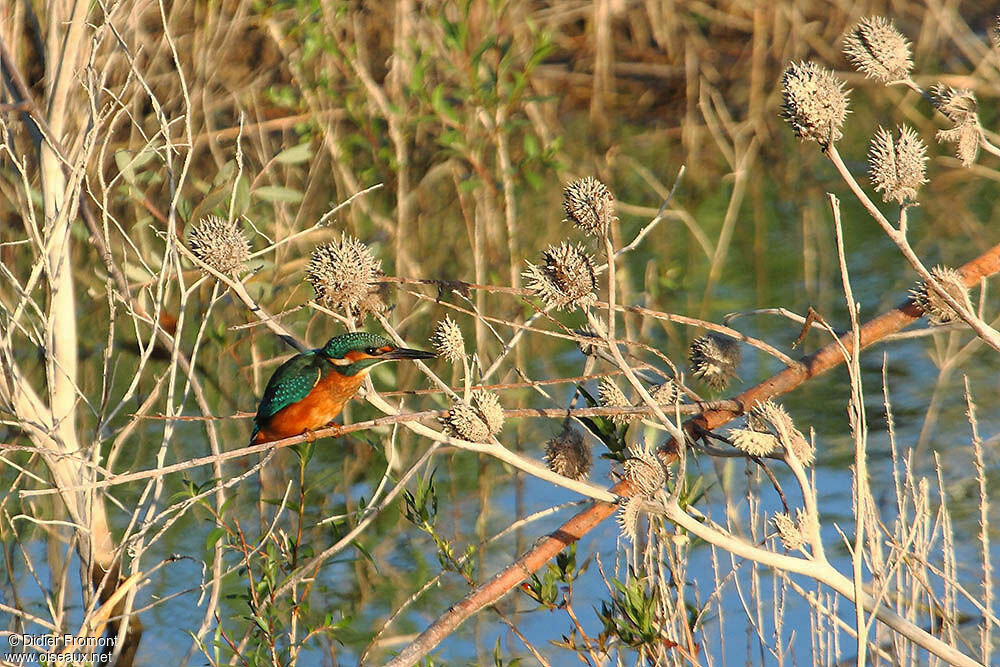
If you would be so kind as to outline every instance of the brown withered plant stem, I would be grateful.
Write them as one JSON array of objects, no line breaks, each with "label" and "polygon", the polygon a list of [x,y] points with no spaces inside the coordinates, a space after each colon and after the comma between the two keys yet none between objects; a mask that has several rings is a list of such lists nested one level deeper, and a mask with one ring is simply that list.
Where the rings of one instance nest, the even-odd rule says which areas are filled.
[{"label": "brown withered plant stem", "polygon": [[[412,666],[432,650],[465,620],[487,605],[494,604],[554,557],[564,548],[575,542],[618,509],[614,503],[596,502],[578,513],[491,579],[471,592],[441,615],[395,658],[387,665],[394,667]],[[845,361],[843,349],[853,352],[852,332],[848,332],[814,353],[801,358],[800,363],[786,369],[736,396],[734,400],[745,409],[759,402],[787,393],[809,379],[832,369]],[[910,299],[895,308],[880,315],[860,327],[860,348],[865,348],[919,319],[922,315]],[[962,266],[960,270],[966,286],[973,287],[985,278],[1000,272],[1000,243],[978,257]],[[715,409],[706,411],[686,421],[683,428],[690,438],[697,438],[700,433],[717,428],[742,415],[744,410]],[[661,447],[659,453],[665,465],[677,459],[677,443],[671,439]],[[636,492],[631,484],[623,480],[610,488],[610,492],[626,498]]]}]

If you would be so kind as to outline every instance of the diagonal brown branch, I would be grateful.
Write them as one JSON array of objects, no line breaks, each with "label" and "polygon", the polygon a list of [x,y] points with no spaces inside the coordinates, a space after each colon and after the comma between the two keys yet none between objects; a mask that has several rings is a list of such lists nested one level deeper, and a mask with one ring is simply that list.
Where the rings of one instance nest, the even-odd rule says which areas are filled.
[{"label": "diagonal brown branch", "polygon": [[[512,590],[567,546],[576,541],[616,511],[617,505],[604,502],[595,502],[569,520],[531,549],[488,581],[469,593],[440,616],[394,659],[387,664],[391,667],[411,666],[425,656],[465,620],[487,605],[493,604]],[[843,348],[853,351],[853,333],[848,332],[811,355],[803,357],[799,363],[780,372],[735,397],[736,401],[745,407],[791,391],[807,380],[844,363]],[[908,299],[895,308],[882,314],[860,327],[860,349],[865,348],[916,321],[922,314]],[[1000,272],[1000,243],[960,268],[966,286],[974,286],[982,279]],[[742,410],[712,409],[686,421],[684,427],[689,436],[719,427],[742,414]],[[671,439],[661,448],[660,453],[665,463],[672,463],[676,458],[677,443]],[[623,498],[635,492],[628,482],[623,481],[610,488],[610,492]]]}]

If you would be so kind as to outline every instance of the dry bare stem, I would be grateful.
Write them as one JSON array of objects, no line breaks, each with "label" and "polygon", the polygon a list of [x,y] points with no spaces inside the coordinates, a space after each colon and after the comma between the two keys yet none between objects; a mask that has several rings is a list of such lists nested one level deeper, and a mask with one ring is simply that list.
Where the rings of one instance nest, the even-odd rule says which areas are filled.
[{"label": "dry bare stem", "polygon": [[[462,623],[484,606],[495,603],[560,551],[614,513],[619,507],[617,503],[599,502],[582,511],[487,582],[468,594],[441,616],[389,664],[394,667],[415,664]],[[908,301],[858,327],[856,348],[853,343],[854,334],[845,334],[815,353],[735,397],[742,405],[749,405],[786,393],[803,382],[842,363],[853,349],[864,349],[884,337],[914,322],[920,315]],[[709,542],[741,557],[750,558],[788,572],[804,574],[822,581],[848,599],[855,599],[854,583],[828,565],[816,568],[810,562],[761,550],[703,524],[687,515],[674,504],[664,509],[664,516]],[[925,648],[958,664],[974,666],[978,663],[929,635],[900,616],[881,607],[875,609],[874,600],[865,593],[861,601],[869,612],[875,612],[879,620]],[[1000,244],[961,267],[966,284],[975,284],[982,278],[1000,272]],[[740,415],[738,410],[710,410],[685,423],[684,430],[694,434],[715,429]],[[619,496],[630,496],[635,490],[629,483],[623,481],[611,488],[611,492]],[[676,446],[671,443],[661,451],[664,458],[676,460]],[[803,490],[809,488],[801,467],[793,463],[792,468],[799,478]],[[807,513],[815,513],[815,499],[807,495]],[[812,533],[814,549],[818,541],[818,526]],[[815,554],[827,562],[820,549]]]}]

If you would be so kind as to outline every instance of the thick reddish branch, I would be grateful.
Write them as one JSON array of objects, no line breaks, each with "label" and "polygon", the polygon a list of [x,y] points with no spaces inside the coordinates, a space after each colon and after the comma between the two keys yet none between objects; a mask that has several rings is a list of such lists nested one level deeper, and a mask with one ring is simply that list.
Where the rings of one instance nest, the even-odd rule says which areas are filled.
[{"label": "thick reddish branch", "polygon": [[[596,502],[577,514],[490,580],[469,593],[458,603],[450,608],[388,664],[393,667],[411,666],[428,653],[470,616],[487,605],[494,604],[567,546],[576,541],[615,512],[617,506],[610,503]],[[806,380],[831,369],[845,361],[842,346],[850,352],[853,348],[852,334],[848,332],[811,355],[802,358],[798,366],[787,368],[734,398],[742,406],[748,406],[791,391]],[[860,344],[862,349],[909,325],[921,316],[920,311],[908,300],[896,308],[881,315],[863,325],[860,330]],[[1000,272],[1000,244],[960,268],[966,286],[975,286],[981,279]],[[742,414],[732,410],[719,409],[706,411],[684,423],[688,432],[715,429]],[[624,480],[612,487],[610,492],[623,497],[631,495],[635,490]],[[673,460],[672,443],[667,444],[661,454],[665,461]]]},{"label": "thick reddish branch", "polygon": [[[853,348],[853,333],[847,332],[840,337],[839,342],[832,342],[811,355],[802,358],[799,366],[787,368],[735,397],[734,401],[747,407],[790,391],[806,380],[825,372],[844,362],[843,348],[850,352]],[[860,344],[862,349],[898,331],[920,318],[922,313],[908,300],[892,310],[886,312],[860,327]],[[977,285],[981,279],[1000,272],[1000,243],[982,255],[962,266],[960,270],[965,285],[969,287]],[[698,428],[710,430],[727,423],[742,413],[730,410],[708,410],[685,423],[689,431]]]},{"label": "thick reddish branch", "polygon": [[[578,513],[487,582],[473,591],[443,614],[412,643],[390,662],[387,667],[409,666],[417,662],[453,631],[466,619],[484,607],[493,604],[521,583],[566,547],[575,542],[614,512],[618,507],[613,503],[596,502],[588,508]],[[610,488],[611,492],[621,496],[629,496],[635,491],[629,482],[623,481]]]}]

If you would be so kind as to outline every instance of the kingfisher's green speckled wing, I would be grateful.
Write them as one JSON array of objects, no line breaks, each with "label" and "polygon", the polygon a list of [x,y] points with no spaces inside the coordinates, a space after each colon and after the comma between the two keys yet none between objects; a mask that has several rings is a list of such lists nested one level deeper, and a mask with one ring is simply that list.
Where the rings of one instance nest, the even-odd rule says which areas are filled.
[{"label": "kingfisher's green speckled wing", "polygon": [[305,398],[319,381],[323,371],[322,358],[314,351],[294,356],[279,367],[269,381],[262,398],[254,421],[256,427],[261,426],[263,421],[268,420],[284,408]]}]

